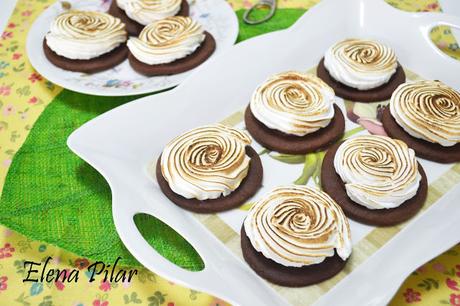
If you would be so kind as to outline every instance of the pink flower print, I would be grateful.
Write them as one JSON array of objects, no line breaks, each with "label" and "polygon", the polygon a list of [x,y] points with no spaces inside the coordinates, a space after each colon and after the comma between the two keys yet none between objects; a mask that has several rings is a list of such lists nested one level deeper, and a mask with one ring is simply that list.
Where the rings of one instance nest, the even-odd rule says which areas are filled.
[{"label": "pink flower print", "polygon": [[55,281],[55,285],[56,287],[59,291],[63,291],[65,289],[64,280],[68,278],[70,275],[70,273],[69,269],[64,269],[65,272],[60,274],[59,278]]},{"label": "pink flower print", "polygon": [[460,306],[460,294],[451,294],[450,297],[450,304],[453,306]]},{"label": "pink flower print", "polygon": [[420,292],[418,292],[412,289],[413,288],[408,288],[403,294],[407,303],[415,303],[421,301],[421,296]]},{"label": "pink flower print", "polygon": [[22,56],[22,54],[20,53],[14,53],[12,56],[12,60],[17,60],[21,58]]},{"label": "pink flower print", "polygon": [[425,273],[427,269],[426,268],[423,264],[422,266],[421,266],[415,270],[417,271],[417,272],[421,274]]},{"label": "pink flower print", "polygon": [[427,9],[430,11],[436,11],[434,10],[438,9],[439,5],[436,3],[432,3],[427,5]]},{"label": "pink flower print", "polygon": [[32,12],[31,10],[26,10],[22,12],[21,15],[24,16],[29,16],[33,13]]},{"label": "pink flower print", "polygon": [[446,272],[444,271],[446,270],[444,265],[440,263],[434,263],[432,266],[434,270],[440,273]]},{"label": "pink flower print", "polygon": [[123,287],[123,288],[127,289],[128,288],[131,286],[131,282],[130,282],[126,280],[122,283]]},{"label": "pink flower print", "polygon": [[5,40],[9,38],[12,38],[13,36],[13,32],[4,31],[2,34],[2,36],[1,36],[3,40]]},{"label": "pink flower print", "polygon": [[447,278],[446,281],[446,285],[451,289],[455,291],[459,291],[460,289],[458,286],[457,282],[456,281],[449,278]]},{"label": "pink flower print", "polygon": [[107,281],[101,281],[101,285],[99,287],[101,290],[105,292],[110,290],[111,288],[111,284]]},{"label": "pink flower print", "polygon": [[41,81],[43,79],[41,75],[35,72],[31,74],[28,79],[29,80],[33,83],[35,83],[37,81]]},{"label": "pink flower print", "polygon": [[7,284],[8,278],[7,276],[4,276],[0,277],[0,291],[5,291],[7,288]]},{"label": "pink flower print", "polygon": [[11,87],[6,85],[1,85],[0,88],[0,95],[5,96],[9,96],[11,92]]},{"label": "pink flower print", "polygon": [[60,291],[63,291],[65,288],[65,284],[64,286],[63,282],[59,281],[56,281],[55,284],[56,288]]},{"label": "pink flower print", "polygon": [[10,243],[6,243],[3,248],[0,248],[0,259],[11,257],[15,250],[11,245]]},{"label": "pink flower print", "polygon": [[109,302],[107,301],[102,301],[98,299],[93,301],[93,306],[108,306],[109,304]]},{"label": "pink flower print", "polygon": [[6,105],[3,111],[4,116],[9,116],[13,111],[14,113],[14,107],[10,104],[11,105]]},{"label": "pink flower print", "polygon": [[16,26],[17,25],[11,22],[6,26],[9,28],[15,28]]},{"label": "pink flower print", "polygon": [[36,104],[38,102],[38,98],[34,96],[32,97],[28,100],[29,105],[30,104]]},{"label": "pink flower print", "polygon": [[169,306],[174,306],[176,305],[172,302],[170,302],[166,305]]},{"label": "pink flower print", "polygon": [[3,165],[6,167],[9,167],[11,164],[12,160],[11,159],[7,159],[3,161]]},{"label": "pink flower print", "polygon": [[382,124],[376,120],[364,118],[358,118],[357,123],[361,125],[364,129],[368,130],[370,134],[374,135],[378,135],[387,136]]}]

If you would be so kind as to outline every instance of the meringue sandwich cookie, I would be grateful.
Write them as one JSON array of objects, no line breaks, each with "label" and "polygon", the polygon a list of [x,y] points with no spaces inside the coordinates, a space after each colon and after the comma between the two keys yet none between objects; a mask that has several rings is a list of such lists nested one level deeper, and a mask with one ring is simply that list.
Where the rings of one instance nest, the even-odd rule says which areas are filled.
[{"label": "meringue sandwich cookie", "polygon": [[219,124],[214,124],[193,129],[175,138],[167,144],[157,162],[156,173],[157,180],[162,191],[172,202],[185,209],[199,213],[213,213],[231,209],[239,206],[245,202],[261,187],[263,171],[260,159],[256,151],[250,147],[251,139],[247,133],[234,128]]},{"label": "meringue sandwich cookie", "polygon": [[388,226],[400,223],[412,217],[422,208],[427,196],[427,178],[422,166],[417,162],[414,151],[407,146],[404,142],[384,136],[370,135],[365,135],[348,139],[340,144],[336,144],[328,150],[323,161],[321,172],[321,185],[324,191],[330,195],[342,208],[347,216],[361,223],[378,226]]},{"label": "meringue sandwich cookie", "polygon": [[425,81],[408,82],[399,86],[393,94],[389,106],[384,110],[382,118],[383,126],[388,135],[394,138],[402,140],[415,150],[417,156],[441,163],[460,162],[460,93],[439,81]]},{"label": "meringue sandwich cookie", "polygon": [[293,71],[282,73],[273,75],[257,88],[253,94],[250,103],[245,112],[245,125],[252,137],[267,149],[289,154],[303,154],[324,148],[340,139],[343,134],[345,125],[343,115],[338,106],[334,104],[335,100],[334,90],[316,76]]},{"label": "meringue sandwich cookie", "polygon": [[128,40],[129,56],[129,61],[133,69],[142,74],[150,76],[161,75],[169,75],[184,72],[194,68],[202,63],[209,58],[216,48],[216,44],[212,35],[204,30],[200,24],[188,17],[174,16],[150,24],[143,29],[138,38],[132,37]]},{"label": "meringue sandwich cookie", "polygon": [[126,45],[127,35],[124,24],[119,19],[105,13],[89,11],[83,11],[71,10],[58,15],[51,25],[49,32],[46,35],[43,42],[44,53],[48,60],[55,65],[66,70],[89,73],[92,73],[112,68],[126,59],[128,52]]},{"label": "meringue sandwich cookie", "polygon": [[271,192],[255,203],[248,213],[241,230],[241,244],[243,256],[246,261],[255,272],[269,281],[283,286],[298,287],[314,284],[333,277],[343,269],[352,251],[350,231],[348,220],[340,207],[330,196],[318,189],[305,186],[293,185],[287,185],[274,188]]},{"label": "meringue sandwich cookie", "polygon": [[108,13],[115,17],[119,18],[126,24],[126,28],[129,34],[133,36],[138,36],[144,27],[152,22],[173,16],[189,16],[189,3],[185,0],[112,0]]},{"label": "meringue sandwich cookie", "polygon": [[327,50],[325,56],[320,62],[317,68],[317,75],[334,89],[336,94],[345,99],[362,102],[374,102],[383,101],[389,99],[396,87],[405,81],[406,77],[403,69],[397,61],[396,55],[390,47],[374,41],[355,39],[347,39],[332,46]]}]

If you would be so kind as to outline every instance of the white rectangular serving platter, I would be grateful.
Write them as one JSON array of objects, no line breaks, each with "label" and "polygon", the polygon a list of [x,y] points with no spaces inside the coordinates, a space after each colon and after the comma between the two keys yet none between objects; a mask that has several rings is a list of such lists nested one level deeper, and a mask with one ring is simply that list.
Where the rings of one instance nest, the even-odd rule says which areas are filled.
[{"label": "white rectangular serving platter", "polygon": [[[112,191],[114,221],[121,239],[131,253],[146,267],[156,273],[177,283],[218,296],[236,305],[287,305],[286,301],[202,225],[194,215],[175,206],[163,195],[147,170],[169,140],[187,130],[205,124],[218,122],[246,106],[254,89],[269,75],[288,70],[306,70],[315,66],[331,44],[346,38],[355,37],[375,39],[391,45],[395,50],[401,65],[427,79],[439,79],[460,91],[460,63],[441,52],[430,40],[429,31],[436,25],[460,26],[460,17],[436,13],[409,13],[396,10],[381,0],[324,0],[305,14],[289,29],[259,36],[239,44],[201,66],[194,74],[174,90],[137,100],[105,113],[82,126],[69,137],[68,144],[73,151],[99,171],[109,183]],[[417,267],[458,242],[460,229],[460,209],[454,199],[460,198],[460,185],[457,185],[430,208],[415,218],[398,234],[319,299],[314,305],[385,305],[407,275]],[[133,216],[138,213],[148,213],[168,224],[192,244],[205,263],[204,270],[197,272],[187,271],[173,264],[159,254],[144,240],[134,224]],[[381,271],[382,267],[388,267],[376,277],[374,271]]]}]

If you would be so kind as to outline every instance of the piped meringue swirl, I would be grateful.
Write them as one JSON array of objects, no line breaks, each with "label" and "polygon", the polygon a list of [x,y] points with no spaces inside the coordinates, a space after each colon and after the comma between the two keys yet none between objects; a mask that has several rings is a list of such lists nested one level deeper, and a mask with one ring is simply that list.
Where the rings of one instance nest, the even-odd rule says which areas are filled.
[{"label": "piped meringue swirl", "polygon": [[293,71],[283,72],[272,76],[259,86],[253,94],[250,103],[250,109],[254,116],[267,127],[278,130],[287,134],[302,136],[312,133],[328,125],[334,116],[334,109],[333,104],[335,100],[335,95],[333,89],[316,76]]},{"label": "piped meringue swirl", "polygon": [[222,196],[226,196],[236,189],[247,175],[249,169],[250,159],[245,152],[245,147],[251,143],[248,133],[220,124],[199,127],[189,131],[177,137],[167,144],[161,156],[161,172],[171,189],[176,193],[188,199],[194,198],[200,200],[214,199]]},{"label": "piped meringue swirl", "polygon": [[127,34],[124,24],[117,18],[105,13],[92,11],[81,11],[71,10],[58,15],[51,25],[50,30],[46,35],[46,42],[49,47],[59,55],[71,59],[75,59],[86,60],[94,58],[111,51],[127,40]]},{"label": "piped meringue swirl", "polygon": [[127,44],[130,51],[139,61],[151,65],[167,63],[183,58],[192,53],[198,48],[205,38],[204,30],[200,24],[188,17],[174,16],[150,24],[141,31],[139,38],[133,37],[129,39]]},{"label": "piped meringue swirl", "polygon": [[397,207],[409,199],[415,196],[418,190],[421,178],[418,168],[418,164],[415,156],[415,152],[407,146],[404,142],[384,136],[371,135],[355,137],[347,140],[341,144],[336,153],[334,160],[334,166],[336,171],[344,182],[347,194],[353,201],[370,209],[387,209]]},{"label": "piped meringue swirl", "polygon": [[249,212],[244,222],[244,229],[254,248],[268,258],[284,266],[298,267],[320,263],[328,257],[334,256],[336,250],[338,255],[345,261],[350,255],[352,250],[350,232],[348,221],[339,205],[337,205],[331,197],[318,189],[305,186],[288,185],[275,188],[267,195],[256,202]]},{"label": "piped meringue swirl", "polygon": [[390,102],[390,112],[396,121],[407,133],[416,138],[439,144],[446,147],[455,145],[460,142],[460,93],[439,81],[422,80],[424,81],[409,82],[402,84],[393,92]]},{"label": "piped meringue swirl", "polygon": [[134,20],[143,25],[147,25],[153,22],[169,17],[176,15],[180,10],[182,0],[116,0],[118,7],[125,11],[126,15],[131,19]]},{"label": "piped meringue swirl", "polygon": [[347,39],[332,46],[327,50],[324,60],[324,64],[330,75],[337,81],[348,86],[361,90],[366,90],[378,87],[388,82],[397,69],[397,58],[392,48],[377,42],[369,40],[351,39]]}]

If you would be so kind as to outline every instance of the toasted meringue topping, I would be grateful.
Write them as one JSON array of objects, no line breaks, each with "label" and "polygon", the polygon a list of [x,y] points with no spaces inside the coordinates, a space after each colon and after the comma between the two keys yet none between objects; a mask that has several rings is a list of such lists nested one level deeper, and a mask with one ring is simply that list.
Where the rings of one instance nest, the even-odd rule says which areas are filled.
[{"label": "toasted meringue topping", "polygon": [[118,7],[125,11],[126,15],[131,19],[134,20],[143,25],[147,25],[153,22],[169,17],[176,15],[180,10],[182,0],[116,0]]},{"label": "toasted meringue topping", "polygon": [[352,250],[350,232],[348,221],[339,205],[328,195],[318,189],[304,186],[292,185],[276,187],[268,195],[256,202],[249,212],[244,222],[244,229],[253,247],[267,258],[285,266],[298,267],[320,263],[328,257],[334,256],[336,250],[338,255],[345,261],[350,255]]},{"label": "toasted meringue topping", "polygon": [[334,90],[316,76],[309,74],[304,74],[293,71],[286,72],[274,75],[269,78],[261,85],[256,90],[253,94],[250,103],[250,109],[254,116],[267,127],[278,130],[287,134],[302,136],[316,131],[328,125],[334,116],[334,109],[333,104],[335,97]]},{"label": "toasted meringue topping", "polygon": [[139,38],[131,37],[128,41],[128,47],[131,53],[141,62],[151,65],[169,63],[181,58],[183,58],[192,53],[198,48],[205,38],[204,30],[200,24],[188,17],[174,16],[150,24],[141,31]]},{"label": "toasted meringue topping", "polygon": [[417,192],[421,178],[418,168],[418,164],[415,156],[415,152],[411,149],[402,141],[383,136],[370,135],[355,137],[347,140],[341,144],[336,153],[334,160],[335,169],[344,183],[347,193],[351,200],[370,209],[376,209],[395,208],[414,196]]},{"label": "toasted meringue topping", "polygon": [[378,87],[388,82],[397,69],[397,60],[394,51],[390,47],[374,41],[355,39],[347,39],[332,46],[326,51],[324,62],[325,67],[333,78],[339,82],[348,86],[362,90],[366,90]]},{"label": "toasted meringue topping", "polygon": [[460,93],[439,81],[425,81],[408,82],[400,85],[393,93],[390,102],[390,112],[398,124],[411,136],[447,147],[452,146],[460,142]]},{"label": "toasted meringue topping", "polygon": [[105,13],[90,11],[81,11],[71,10],[58,15],[52,24],[50,30],[46,35],[46,43],[53,51],[60,55],[70,59],[78,59],[85,60],[97,57],[114,49],[127,40],[127,35],[125,26],[119,19]]},{"label": "toasted meringue topping", "polygon": [[226,196],[236,189],[247,175],[249,168],[250,159],[245,152],[245,147],[251,143],[250,137],[244,132],[224,125],[217,124],[199,127],[189,131],[173,139],[164,149],[161,158],[161,168],[162,174],[172,190],[176,193],[188,199],[194,198],[200,200],[214,199],[222,196]]}]

